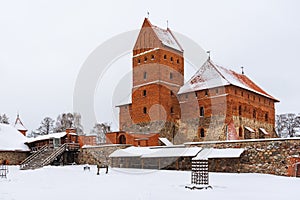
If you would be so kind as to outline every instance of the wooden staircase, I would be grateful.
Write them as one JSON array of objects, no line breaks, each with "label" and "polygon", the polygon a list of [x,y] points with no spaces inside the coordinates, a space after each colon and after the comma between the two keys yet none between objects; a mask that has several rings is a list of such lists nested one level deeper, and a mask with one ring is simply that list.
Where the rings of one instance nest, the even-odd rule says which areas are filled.
[{"label": "wooden staircase", "polygon": [[47,165],[51,164],[55,159],[61,155],[66,151],[70,150],[74,151],[79,149],[79,144],[70,143],[66,143],[61,146],[57,148],[53,148],[53,146],[47,145],[43,146],[40,150],[30,156],[20,163],[20,169],[22,170],[31,169],[35,169],[40,168]]}]

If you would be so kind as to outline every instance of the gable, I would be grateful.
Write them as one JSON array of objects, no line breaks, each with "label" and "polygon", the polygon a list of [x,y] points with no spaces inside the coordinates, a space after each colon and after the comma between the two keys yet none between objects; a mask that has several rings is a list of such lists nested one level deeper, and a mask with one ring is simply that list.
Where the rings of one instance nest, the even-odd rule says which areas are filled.
[{"label": "gable", "polygon": [[243,74],[239,74],[233,71],[217,65],[212,62],[211,60],[207,60],[203,65],[188,82],[183,85],[177,94],[181,94],[201,90],[230,85],[233,85],[269,98],[276,102],[280,102],[262,89],[245,75]]},{"label": "gable", "polygon": [[[169,28],[165,29],[152,25],[149,20],[145,18],[134,47],[134,51],[141,50],[147,50],[155,48],[159,48],[168,47],[175,50],[182,52],[184,52],[183,51],[180,45]],[[140,53],[142,52],[138,52],[136,53]]]}]

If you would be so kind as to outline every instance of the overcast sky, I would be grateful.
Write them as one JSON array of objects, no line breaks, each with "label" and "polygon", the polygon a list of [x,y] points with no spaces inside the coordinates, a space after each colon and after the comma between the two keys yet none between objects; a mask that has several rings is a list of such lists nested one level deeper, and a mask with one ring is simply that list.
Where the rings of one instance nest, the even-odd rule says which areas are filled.
[{"label": "overcast sky", "polygon": [[[248,76],[269,93],[282,101],[276,105],[276,113],[300,112],[299,72],[300,22],[300,2],[296,0],[251,0],[247,1],[233,0],[226,0],[164,1],[160,0],[144,1],[86,1],[66,0],[32,1],[16,0],[8,1],[0,0],[0,114],[7,113],[12,124],[18,111],[26,127],[30,130],[37,128],[41,120],[47,116],[54,118],[61,112],[72,112],[73,106],[73,94],[75,82],[81,67],[91,52],[104,42],[117,34],[140,28],[148,10],[152,23],[161,27],[166,27],[166,20],[170,21],[169,26],[172,30],[188,36],[206,50],[211,50],[211,57],[216,63],[239,72],[241,66],[245,66],[245,72]],[[99,98],[99,94],[95,94],[95,111],[99,122],[107,121],[116,124],[116,120],[111,113],[112,108]],[[131,66],[130,54],[115,61],[114,66],[130,70]],[[108,113],[103,118],[103,112]],[[101,107],[104,103],[106,108]]]}]

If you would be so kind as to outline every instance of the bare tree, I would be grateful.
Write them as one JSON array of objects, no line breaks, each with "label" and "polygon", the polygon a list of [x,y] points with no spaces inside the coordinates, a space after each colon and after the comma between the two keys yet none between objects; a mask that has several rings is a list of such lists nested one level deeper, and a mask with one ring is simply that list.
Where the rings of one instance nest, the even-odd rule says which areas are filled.
[{"label": "bare tree", "polygon": [[6,114],[2,114],[4,115],[0,115],[0,123],[7,124],[9,124],[9,119]]},{"label": "bare tree", "polygon": [[295,137],[298,129],[300,128],[300,116],[292,113],[290,113],[286,114],[276,115],[276,130],[279,136],[284,138],[287,137]]},{"label": "bare tree", "polygon": [[69,113],[62,113],[57,117],[56,124],[55,129],[54,127],[55,132],[62,132],[69,128],[75,128],[78,135],[83,135],[83,127],[81,124],[81,115],[78,113],[73,113],[75,114]]},{"label": "bare tree", "polygon": [[39,131],[39,135],[45,135],[53,133],[54,129],[54,121],[53,119],[49,117],[45,117],[41,122],[41,123],[38,129],[37,130]]},{"label": "bare tree", "polygon": [[110,124],[106,123],[96,123],[91,132],[91,133],[96,135],[96,143],[98,144],[102,144],[106,143],[106,133],[110,132]]}]

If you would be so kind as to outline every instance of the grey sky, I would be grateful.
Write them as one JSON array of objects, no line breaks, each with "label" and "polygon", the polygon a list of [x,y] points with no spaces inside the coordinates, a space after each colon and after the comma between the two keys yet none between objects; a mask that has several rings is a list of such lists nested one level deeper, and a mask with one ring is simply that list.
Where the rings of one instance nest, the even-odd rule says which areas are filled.
[{"label": "grey sky", "polygon": [[[60,1],[56,0],[48,1],[7,1],[1,0],[0,5],[0,106],[0,113],[8,114],[12,123],[18,110],[25,124],[30,130],[38,127],[43,117],[48,116],[56,118],[59,113],[72,111],[72,106],[74,85],[79,71],[82,65],[91,52],[103,42],[115,35],[131,30],[140,28],[148,10],[150,14],[150,21],[154,24],[165,28],[167,18],[170,28],[191,38],[205,49],[212,51],[212,58],[217,64],[240,72],[240,66],[244,66],[246,74],[270,94],[282,101],[276,106],[277,113],[294,112],[300,112],[299,74],[300,18],[300,3],[296,0],[274,0],[270,1],[258,0],[240,1],[236,0],[184,1],[114,1],[78,1],[72,0]],[[130,69],[131,65],[130,56],[125,56],[114,64],[120,67]],[[99,106],[104,100],[95,106],[97,116],[106,109]],[[115,121],[110,116],[107,121]],[[96,94],[94,99],[100,99]],[[100,117],[99,121],[106,120]]]}]

